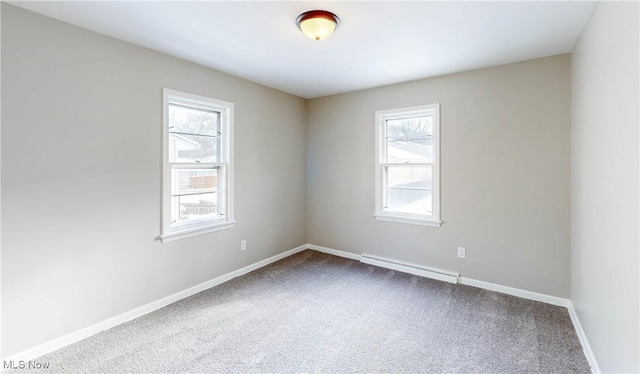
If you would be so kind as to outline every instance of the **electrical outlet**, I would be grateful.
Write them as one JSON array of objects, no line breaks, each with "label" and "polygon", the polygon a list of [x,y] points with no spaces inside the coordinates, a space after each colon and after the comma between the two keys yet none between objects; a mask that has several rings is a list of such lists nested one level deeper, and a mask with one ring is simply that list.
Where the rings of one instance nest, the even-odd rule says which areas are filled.
[{"label": "electrical outlet", "polygon": [[247,249],[247,242],[246,240],[242,240],[240,244],[240,249],[243,251]]},{"label": "electrical outlet", "polygon": [[458,258],[460,258],[464,259],[466,256],[466,249],[463,247],[458,247]]}]

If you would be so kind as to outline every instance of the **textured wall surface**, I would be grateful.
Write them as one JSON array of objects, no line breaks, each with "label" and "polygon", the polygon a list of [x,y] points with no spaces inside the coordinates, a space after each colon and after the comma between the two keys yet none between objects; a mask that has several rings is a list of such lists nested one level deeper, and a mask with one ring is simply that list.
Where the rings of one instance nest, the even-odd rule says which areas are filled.
[{"label": "textured wall surface", "polygon": [[640,372],[639,355],[639,246],[639,72],[639,8],[637,2],[602,2],[596,8],[574,50],[572,57],[572,265],[571,298],[593,352],[602,372]]}]

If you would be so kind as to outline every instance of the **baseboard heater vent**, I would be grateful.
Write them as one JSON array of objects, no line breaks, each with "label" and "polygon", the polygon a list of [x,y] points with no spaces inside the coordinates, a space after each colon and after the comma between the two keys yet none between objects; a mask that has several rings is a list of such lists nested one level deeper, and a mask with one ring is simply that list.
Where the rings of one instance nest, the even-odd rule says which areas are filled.
[{"label": "baseboard heater vent", "polygon": [[367,264],[373,265],[398,271],[411,274],[434,279],[452,283],[458,283],[459,274],[457,273],[411,264],[370,255],[366,254],[361,254],[361,262]]}]

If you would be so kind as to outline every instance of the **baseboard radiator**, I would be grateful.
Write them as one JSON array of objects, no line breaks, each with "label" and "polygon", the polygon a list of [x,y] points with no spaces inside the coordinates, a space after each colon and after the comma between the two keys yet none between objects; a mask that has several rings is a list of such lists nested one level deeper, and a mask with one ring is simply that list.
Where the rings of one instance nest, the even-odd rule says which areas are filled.
[{"label": "baseboard radiator", "polygon": [[362,254],[360,261],[363,263],[411,274],[434,279],[451,283],[458,283],[459,274],[454,272],[417,265],[384,258],[366,254]]}]

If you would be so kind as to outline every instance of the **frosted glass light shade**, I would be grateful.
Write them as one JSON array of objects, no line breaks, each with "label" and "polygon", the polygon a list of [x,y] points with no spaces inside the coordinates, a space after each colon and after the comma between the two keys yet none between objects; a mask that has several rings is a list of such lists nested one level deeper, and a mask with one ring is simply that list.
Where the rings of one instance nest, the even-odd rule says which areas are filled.
[{"label": "frosted glass light shade", "polygon": [[303,13],[297,18],[296,23],[304,35],[314,40],[320,40],[325,38],[333,33],[339,24],[339,18],[334,14],[330,12],[319,10],[314,10]]}]

